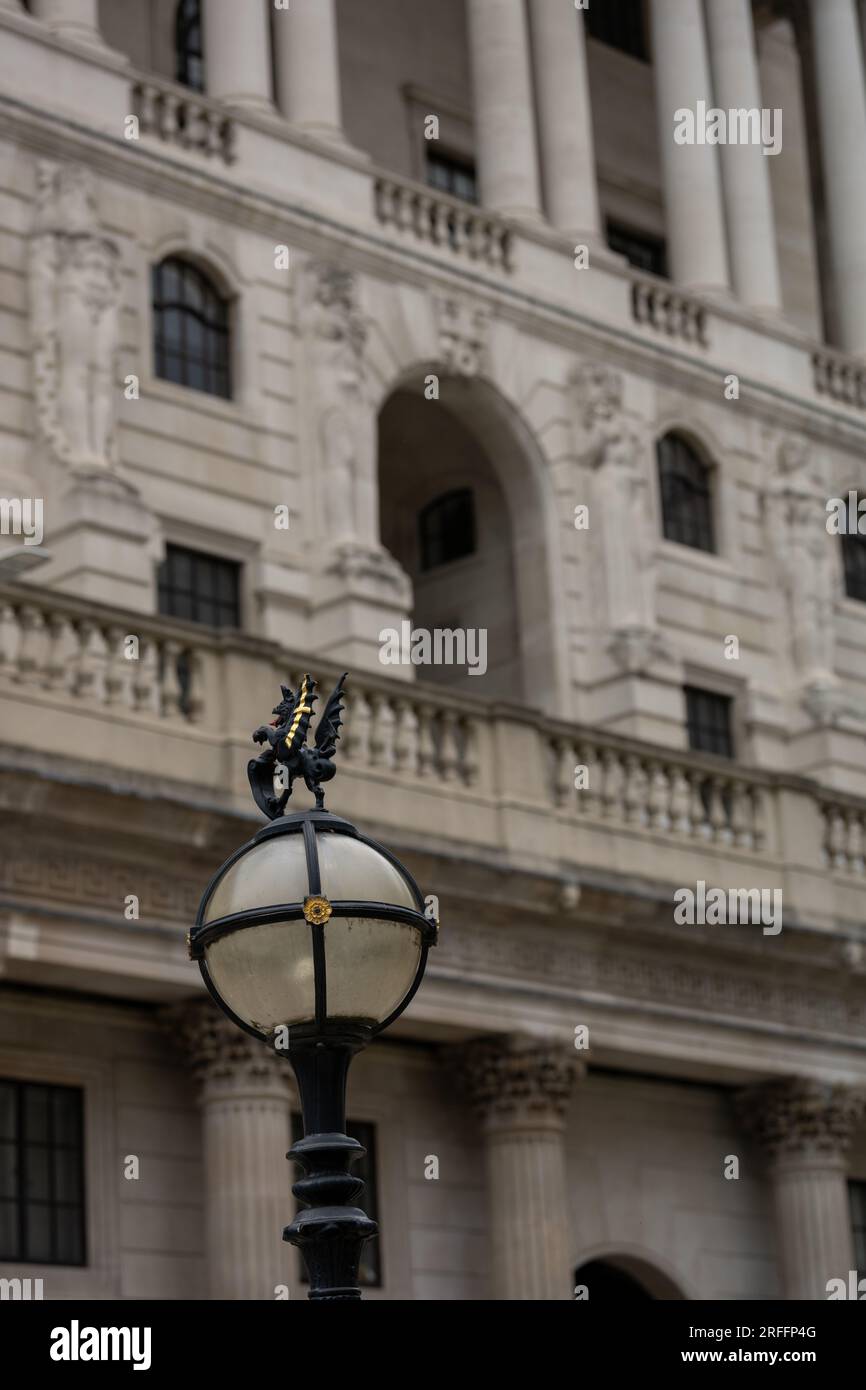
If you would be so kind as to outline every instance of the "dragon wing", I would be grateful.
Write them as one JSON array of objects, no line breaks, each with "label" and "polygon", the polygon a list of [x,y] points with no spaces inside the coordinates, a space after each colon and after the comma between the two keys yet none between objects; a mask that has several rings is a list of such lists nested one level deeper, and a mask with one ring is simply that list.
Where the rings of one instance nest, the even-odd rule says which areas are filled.
[{"label": "dragon wing", "polygon": [[317,750],[326,758],[331,759],[336,751],[336,745],[342,723],[344,683],[348,673],[343,673],[328,700],[317,728],[315,742]]},{"label": "dragon wing", "polygon": [[291,758],[305,744],[314,703],[316,683],[309,674],[304,674],[301,679],[284,742],[283,759]]}]

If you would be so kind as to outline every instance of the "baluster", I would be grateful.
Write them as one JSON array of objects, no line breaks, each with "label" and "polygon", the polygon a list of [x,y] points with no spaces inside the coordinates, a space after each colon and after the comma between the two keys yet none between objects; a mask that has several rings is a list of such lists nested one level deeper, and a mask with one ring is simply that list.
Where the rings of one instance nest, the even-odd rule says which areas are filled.
[{"label": "baluster", "polygon": [[847,823],[841,810],[839,807],[831,809],[828,842],[830,862],[832,866],[838,869],[847,869],[846,845],[847,837]]},{"label": "baluster", "polygon": [[191,723],[200,723],[204,717],[205,709],[204,690],[205,686],[202,674],[202,660],[200,651],[190,647],[185,650],[184,657],[187,666],[188,680],[188,686],[186,694],[186,715]]},{"label": "baluster", "polygon": [[46,621],[49,643],[45,666],[45,684],[47,689],[73,693],[75,678],[79,653],[78,633],[74,625],[64,614],[53,614]]},{"label": "baluster", "polygon": [[431,707],[425,704],[419,707],[418,713],[419,719],[419,750],[418,771],[421,776],[427,776],[436,772],[437,756],[436,734]]},{"label": "baluster", "polygon": [[708,817],[713,839],[721,843],[730,843],[731,837],[728,821],[728,816],[725,804],[725,789],[727,784],[721,779],[715,777],[711,779],[709,792],[710,800]]},{"label": "baluster", "polygon": [[447,709],[442,711],[439,723],[439,732],[441,747],[440,765],[442,778],[444,782],[452,782],[458,779],[460,771],[460,759],[459,734],[456,715],[452,710]]},{"label": "baluster", "polygon": [[571,769],[571,785],[575,786],[576,769],[583,766],[586,770],[583,786],[575,787],[576,803],[579,813],[589,816],[600,814],[601,805],[601,790],[603,771],[596,748],[588,743],[581,743],[574,751],[574,763]]},{"label": "baluster", "polygon": [[178,664],[181,652],[180,644],[171,638],[161,644],[159,668],[160,682],[160,712],[163,718],[172,718],[182,713],[182,689],[178,672]]},{"label": "baluster", "polygon": [[461,208],[454,211],[452,244],[453,250],[457,253],[461,253],[467,248],[469,241],[469,231],[471,216],[466,210]]},{"label": "baluster", "polygon": [[381,695],[378,701],[378,725],[377,732],[380,755],[379,761],[381,765],[389,769],[393,769],[395,765],[395,742],[396,726],[395,715],[392,700],[387,695]]},{"label": "baluster", "polygon": [[416,199],[414,210],[414,230],[419,239],[429,242],[431,235],[431,221],[433,213],[433,197],[426,194],[419,194]]},{"label": "baluster", "polygon": [[669,831],[671,824],[669,806],[670,785],[667,773],[661,763],[653,762],[650,767],[648,797],[649,824],[652,829],[662,831]]},{"label": "baluster", "polygon": [[691,807],[692,833],[703,839],[710,838],[712,831],[708,816],[707,780],[699,774],[689,776],[692,790]]},{"label": "baluster", "polygon": [[848,853],[849,868],[851,872],[862,875],[864,871],[864,830],[863,817],[861,813],[852,813],[849,824]]},{"label": "baluster", "polygon": [[460,729],[463,752],[463,781],[469,787],[475,787],[478,783],[480,771],[477,732],[477,726],[474,720],[466,719],[460,721]]},{"label": "baluster", "polygon": [[400,698],[395,705],[395,714],[396,726],[394,740],[394,763],[396,770],[414,775],[417,769],[418,747],[418,719],[411,702]]},{"label": "baluster", "polygon": [[603,773],[601,789],[603,813],[606,818],[618,817],[621,813],[620,799],[623,779],[623,769],[618,755],[612,749],[605,749],[602,755],[602,761]]},{"label": "baluster", "polygon": [[144,133],[150,133],[156,126],[156,118],[155,89],[148,83],[140,83],[135,87],[140,130]]},{"label": "baluster", "polygon": [[178,97],[174,93],[167,92],[163,94],[162,133],[164,139],[169,142],[173,142],[177,139],[179,132],[179,111],[180,103]]},{"label": "baluster", "polygon": [[127,704],[126,689],[129,672],[123,669],[129,665],[124,655],[123,641],[125,634],[119,627],[110,626],[107,631],[104,692],[106,705],[110,706],[118,703]]},{"label": "baluster", "polygon": [[369,703],[370,707],[370,722],[369,761],[372,766],[379,766],[383,761],[385,752],[382,733],[382,712],[383,698],[379,695],[371,695]]},{"label": "baluster", "polygon": [[19,630],[16,610],[10,604],[1,604],[0,609],[0,673],[11,677],[19,643]]},{"label": "baluster", "polygon": [[105,686],[107,659],[107,651],[104,635],[100,626],[88,618],[81,622],[81,642],[75,679],[75,692],[79,697],[95,704],[101,704],[105,702],[106,695]]},{"label": "baluster", "polygon": [[575,752],[572,743],[566,739],[555,739],[552,744],[553,762],[553,797],[555,805],[560,806],[571,804],[574,785]]},{"label": "baluster", "polygon": [[627,823],[642,823],[645,817],[645,775],[640,761],[634,754],[628,754],[625,759],[624,766],[625,772],[624,776],[623,801],[624,818]]},{"label": "baluster", "polygon": [[681,767],[677,766],[672,775],[672,782],[670,796],[670,811],[673,831],[677,833],[687,835],[691,834],[692,830],[691,808],[692,792],[690,784]]},{"label": "baluster", "polygon": [[431,232],[431,241],[437,245],[447,245],[450,237],[449,208],[445,203],[438,201],[434,204]]},{"label": "baluster", "polygon": [[731,827],[734,845],[741,848],[752,848],[752,837],[750,821],[750,806],[747,788],[741,781],[733,784],[731,795]]},{"label": "baluster", "polygon": [[160,711],[159,696],[159,654],[157,642],[154,638],[141,636],[139,643],[139,654],[138,661],[131,662],[133,678],[132,683],[132,695],[135,709],[158,715]]},{"label": "baluster", "polygon": [[368,763],[370,755],[371,717],[370,705],[363,692],[354,687],[351,701],[347,707],[346,734],[346,747],[347,757],[360,763]]},{"label": "baluster", "polygon": [[19,631],[20,639],[12,678],[21,683],[38,683],[46,665],[49,641],[43,615],[40,610],[29,604],[19,610]]},{"label": "baluster", "polygon": [[763,788],[755,786],[751,791],[750,799],[751,805],[751,834],[752,848],[756,851],[760,851],[765,847],[767,835],[767,821],[766,798]]}]

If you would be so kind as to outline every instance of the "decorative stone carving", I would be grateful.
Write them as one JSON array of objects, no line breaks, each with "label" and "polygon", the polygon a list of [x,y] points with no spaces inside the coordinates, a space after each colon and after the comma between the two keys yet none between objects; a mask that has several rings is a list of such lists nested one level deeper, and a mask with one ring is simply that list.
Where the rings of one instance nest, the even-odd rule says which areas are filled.
[{"label": "decorative stone carving", "polygon": [[560,1044],[540,1044],[530,1039],[510,1037],[505,1039],[483,1038],[463,1045],[458,1052],[461,1079],[470,1102],[486,1125],[534,1122],[544,1127],[551,1122],[563,1122],[575,1080],[584,1070],[567,1041]]},{"label": "decorative stone carving", "polygon": [[448,296],[435,298],[435,304],[440,350],[440,355],[451,371],[465,377],[473,377],[483,370],[486,362],[489,326],[489,314],[483,309],[467,301]]},{"label": "decorative stone carving", "polygon": [[109,467],[115,460],[116,365],[120,295],[120,258],[117,244],[99,230],[92,173],[79,165],[57,166],[42,161],[38,171],[37,208],[30,253],[31,326],[34,358],[36,413],[39,433],[55,458],[78,468]]},{"label": "decorative stone carving", "polygon": [[736,1100],[742,1123],[774,1160],[794,1154],[818,1153],[842,1156],[848,1149],[853,1133],[866,1115],[866,1092],[852,1088],[808,1078],[785,1078],[743,1090]]},{"label": "decorative stone carving", "polygon": [[834,629],[834,568],[833,539],[826,530],[826,495],[819,470],[804,439],[790,437],[782,441],[777,454],[778,469],[767,490],[766,515],[771,547],[786,596],[794,666],[802,680],[804,704],[815,719],[824,720],[839,712],[837,682],[834,673],[835,640]]},{"label": "decorative stone carving", "polygon": [[178,1044],[186,1057],[199,1085],[204,1087],[226,1082],[241,1088],[263,1084],[274,1087],[288,1099],[294,1093],[288,1062],[278,1056],[263,1042],[244,1032],[227,1018],[209,998],[168,1007],[162,1013],[164,1028]]},{"label": "decorative stone carving", "polygon": [[593,472],[593,503],[590,509],[590,531],[597,517],[601,534],[600,557],[604,568],[608,625],[614,636],[610,649],[615,660],[630,670],[640,669],[666,652],[656,629],[656,545],[649,515],[649,485],[642,459],[646,451],[645,432],[624,414],[622,375],[603,365],[586,361],[579,365],[572,378],[579,414],[580,453]]}]

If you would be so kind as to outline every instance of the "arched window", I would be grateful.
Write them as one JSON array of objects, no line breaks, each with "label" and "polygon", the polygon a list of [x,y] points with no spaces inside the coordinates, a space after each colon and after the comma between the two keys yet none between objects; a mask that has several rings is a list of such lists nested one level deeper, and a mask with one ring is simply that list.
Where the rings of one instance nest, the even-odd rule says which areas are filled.
[{"label": "arched window", "polygon": [[178,82],[196,91],[204,92],[204,70],[200,0],[178,0],[175,16],[175,75]]},{"label": "arched window", "polygon": [[474,553],[476,548],[474,503],[471,489],[465,488],[448,492],[428,503],[419,514],[420,569],[426,571]]},{"label": "arched window", "polygon": [[169,257],[154,268],[152,292],[154,331],[155,369],[157,377],[228,399],[231,394],[229,320],[229,305],[209,278],[196,266],[180,258]]},{"label": "arched window", "polygon": [[858,495],[856,505],[847,507],[846,529],[840,536],[842,547],[845,593],[848,597],[861,601],[866,601],[866,535],[860,533],[858,529],[860,499]]},{"label": "arched window", "polygon": [[592,1260],[576,1269],[574,1275],[574,1288],[585,1286],[589,1300],[596,1304],[615,1304],[651,1301],[653,1297],[634,1276],[625,1270],[603,1260]]},{"label": "arched window", "polygon": [[659,440],[657,446],[664,537],[669,540],[709,552],[715,551],[712,505],[711,470],[685,440],[672,432]]}]

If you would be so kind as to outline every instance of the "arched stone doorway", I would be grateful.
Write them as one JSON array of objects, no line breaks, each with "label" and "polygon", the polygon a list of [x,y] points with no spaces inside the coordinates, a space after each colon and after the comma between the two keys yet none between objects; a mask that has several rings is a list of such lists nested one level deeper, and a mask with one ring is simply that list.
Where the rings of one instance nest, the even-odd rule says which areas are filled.
[{"label": "arched stone doorway", "polygon": [[602,1303],[642,1302],[656,1300],[670,1301],[683,1300],[684,1295],[669,1276],[647,1261],[633,1256],[613,1253],[585,1262],[577,1267],[574,1274],[574,1288],[586,1287],[589,1302]]},{"label": "arched stone doorway", "polygon": [[533,440],[497,391],[483,380],[441,376],[439,400],[425,399],[424,382],[432,369],[420,369],[399,383],[386,398],[379,415],[379,476],[381,541],[411,578],[414,591],[413,628],[429,630],[443,629],[484,630],[486,646],[486,672],[471,677],[466,667],[443,664],[418,667],[417,676],[466,693],[522,702],[552,711],[559,707],[553,567],[545,490]]}]

